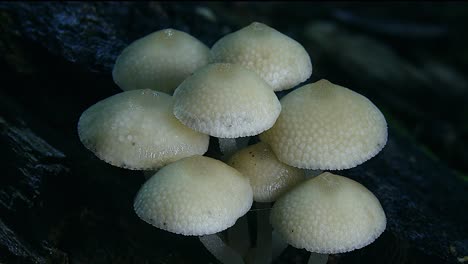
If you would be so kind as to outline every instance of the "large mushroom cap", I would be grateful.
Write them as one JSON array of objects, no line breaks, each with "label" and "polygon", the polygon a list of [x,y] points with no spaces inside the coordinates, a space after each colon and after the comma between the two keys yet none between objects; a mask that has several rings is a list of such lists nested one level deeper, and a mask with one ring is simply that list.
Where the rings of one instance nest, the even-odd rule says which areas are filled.
[{"label": "large mushroom cap", "polygon": [[303,183],[279,198],[272,209],[271,214],[271,223],[273,227],[288,243],[297,248],[303,248],[311,252],[332,254],[346,252],[361,248],[371,243],[386,229],[386,216],[378,200],[370,191],[360,184],[350,179],[329,173],[324,173]]},{"label": "large mushroom cap", "polygon": [[265,142],[261,142],[250,146],[239,151],[232,156],[229,161],[228,164],[236,169],[249,178],[253,191],[254,202],[273,202],[281,195],[302,181],[305,177],[304,171],[300,169],[292,167],[279,161],[274,154],[269,146]]},{"label": "large mushroom cap", "polygon": [[283,97],[281,101],[282,111],[274,126],[260,136],[261,140],[267,142],[272,148],[279,160],[293,166],[301,168],[327,170],[335,170],[351,168],[356,166],[375,156],[385,145],[387,140],[387,125],[384,117],[377,107],[365,97],[344,87],[333,84],[326,80],[321,80],[315,83],[303,86]]},{"label": "large mushroom cap", "polygon": [[172,29],[164,29],[150,34],[133,42],[126,48],[123,51],[117,59],[112,73],[115,82],[122,90],[145,89],[153,89],[171,94],[181,82],[198,68],[209,63],[209,48],[198,40],[190,35],[184,32]]},{"label": "large mushroom cap", "polygon": [[178,87],[174,94],[174,115],[183,123],[193,129],[212,136],[223,138],[235,138],[256,135],[273,126],[281,110],[281,106],[275,94],[265,81],[253,72],[235,64],[218,63],[205,66],[198,70]]},{"label": "large mushroom cap", "polygon": [[157,169],[169,163],[188,156],[204,154],[207,150],[209,142],[209,136],[192,130],[178,121],[172,114],[173,98],[166,94],[150,90],[133,90],[120,93],[100,101],[83,112],[78,123],[78,132],[81,142],[99,158],[115,166],[131,169],[144,170]]},{"label": "large mushroom cap", "polygon": [[262,77],[276,91],[288,89],[308,79],[312,73],[312,66],[310,58],[303,46],[289,37],[262,23],[254,22],[248,26],[225,36],[215,43],[211,50],[211,60],[214,62],[223,62],[240,64],[254,71]]},{"label": "large mushroom cap", "polygon": [[152,177],[142,186],[135,199],[134,208],[138,216],[143,220],[157,227],[170,232],[185,235],[204,235],[217,233],[234,225],[237,219],[246,213],[252,205],[252,191],[247,178],[233,168],[217,160],[202,156],[193,156],[173,163],[163,168]]}]

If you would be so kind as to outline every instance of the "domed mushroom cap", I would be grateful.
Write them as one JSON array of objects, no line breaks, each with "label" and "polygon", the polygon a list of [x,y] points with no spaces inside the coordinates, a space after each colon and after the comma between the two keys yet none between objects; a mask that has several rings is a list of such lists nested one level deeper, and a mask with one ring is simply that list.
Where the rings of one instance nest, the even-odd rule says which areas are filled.
[{"label": "domed mushroom cap", "polygon": [[295,167],[311,169],[330,170],[348,169],[356,166],[375,156],[385,146],[387,139],[387,125],[384,117],[377,107],[365,97],[344,87],[333,84],[326,80],[321,80],[315,83],[303,86],[283,97],[281,101],[282,111],[274,126],[260,136],[261,140],[268,143],[272,148],[279,160]]},{"label": "domed mushroom cap", "polygon": [[288,89],[308,79],[312,73],[312,66],[310,58],[303,46],[289,37],[262,23],[254,22],[248,26],[225,36],[215,43],[211,50],[211,60],[214,62],[223,62],[240,64],[254,71],[258,74],[276,91]]},{"label": "domed mushroom cap", "polygon": [[371,243],[386,229],[386,216],[378,200],[370,191],[360,184],[350,179],[329,173],[324,173],[303,183],[279,198],[272,208],[270,219],[273,227],[288,243],[297,248],[303,248],[311,252],[332,254],[346,252],[361,248]]},{"label": "domed mushroom cap", "polygon": [[218,63],[205,66],[198,70],[178,87],[174,94],[174,115],[183,123],[193,129],[212,136],[223,138],[235,138],[256,135],[273,126],[281,110],[281,106],[275,94],[265,81],[252,71],[246,69],[239,65],[222,63]]},{"label": "domed mushroom cap", "polygon": [[253,191],[254,202],[273,202],[281,195],[305,179],[305,174],[303,170],[289,166],[279,161],[274,154],[269,146],[266,143],[260,142],[243,149],[234,154],[229,161],[228,164],[236,169],[249,178]]},{"label": "domed mushroom cap", "polygon": [[185,235],[194,235],[198,236],[217,233],[234,225],[237,219],[246,213],[252,205],[252,191],[247,178],[233,168],[217,160],[202,156],[193,156],[173,163],[161,169],[141,187],[135,199],[134,208],[140,218],[154,226],[170,232]]},{"label": "domed mushroom cap", "polygon": [[192,130],[178,121],[172,114],[173,100],[172,96],[147,89],[148,90],[133,90],[120,93],[100,101],[83,112],[78,123],[78,132],[81,142],[99,158],[115,166],[129,169],[142,170],[157,169],[167,164],[188,156],[204,154],[207,150],[209,142],[209,136]]},{"label": "domed mushroom cap", "polygon": [[164,29],[150,34],[133,42],[126,48],[122,52],[117,59],[112,73],[114,81],[122,90],[145,89],[153,89],[171,94],[181,82],[198,68],[209,63],[209,48],[197,39],[184,32],[172,29]]}]

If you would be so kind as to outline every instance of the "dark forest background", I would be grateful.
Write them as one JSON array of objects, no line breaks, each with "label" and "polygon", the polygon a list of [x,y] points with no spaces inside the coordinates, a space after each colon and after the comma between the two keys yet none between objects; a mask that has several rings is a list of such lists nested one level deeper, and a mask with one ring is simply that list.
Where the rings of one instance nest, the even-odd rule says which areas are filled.
[{"label": "dark forest background", "polygon": [[[231,2],[227,3],[207,2],[41,2],[0,2],[0,156],[3,171],[0,175],[0,263],[218,263],[195,237],[183,237],[154,228],[139,220],[132,210],[133,197],[145,179],[141,173],[113,167],[99,160],[80,144],[76,131],[76,124],[81,113],[92,104],[121,91],[112,80],[111,71],[115,60],[123,48],[134,40],[157,30],[170,27],[187,32],[210,46],[221,37],[255,21],[262,22],[299,41],[309,51],[314,69],[308,84],[324,78],[365,95],[383,111],[389,125],[389,142],[381,153],[366,163],[341,173],[362,183],[377,195],[388,216],[387,230],[375,243],[363,249],[330,257],[329,263],[462,263],[468,260],[468,85],[468,2],[388,2],[384,3],[346,2],[307,3],[303,2]],[[289,247],[275,263],[307,263],[308,252]],[[250,211],[248,217],[256,217]]]}]

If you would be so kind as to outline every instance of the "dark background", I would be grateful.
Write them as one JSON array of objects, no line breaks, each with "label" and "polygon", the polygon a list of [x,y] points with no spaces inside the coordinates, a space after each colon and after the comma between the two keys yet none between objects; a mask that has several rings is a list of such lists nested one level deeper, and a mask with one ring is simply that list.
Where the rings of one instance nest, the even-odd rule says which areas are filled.
[{"label": "dark background", "polygon": [[[210,46],[222,36],[256,21],[265,23],[300,42],[310,54],[314,69],[309,83],[324,78],[365,95],[383,111],[389,125],[389,142],[381,153],[366,163],[341,173],[362,183],[377,195],[388,216],[387,230],[375,243],[363,249],[330,257],[329,263],[461,263],[468,258],[468,153],[468,48],[468,4],[463,2],[409,3],[281,3],[249,3],[245,2],[213,3],[106,2],[96,3],[73,2],[32,3],[0,2],[0,155],[3,170],[0,174],[0,263],[217,263],[195,237],[178,236],[152,227],[137,218],[132,209],[133,198],[144,179],[141,173],[113,167],[99,160],[80,144],[76,131],[77,120],[85,109],[102,99],[121,91],[112,81],[111,72],[115,59],[124,47],[136,39],[159,29],[170,27],[188,32]],[[289,247],[276,263],[306,263],[308,255],[306,251]],[[255,217],[254,212],[248,212],[249,218]]]}]

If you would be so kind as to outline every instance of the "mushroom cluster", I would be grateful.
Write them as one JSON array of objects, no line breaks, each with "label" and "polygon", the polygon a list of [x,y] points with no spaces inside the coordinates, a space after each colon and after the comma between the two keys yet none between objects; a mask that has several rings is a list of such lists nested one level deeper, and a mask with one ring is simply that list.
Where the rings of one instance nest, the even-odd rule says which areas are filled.
[{"label": "mushroom cluster", "polygon": [[[341,253],[361,248],[371,243],[385,230],[386,222],[385,214],[377,198],[362,185],[350,179],[327,172],[314,177],[307,176],[309,170],[340,170],[355,167],[376,155],[385,146],[387,139],[387,126],[384,116],[370,100],[351,90],[324,80],[301,86],[279,100],[274,92],[292,88],[307,80],[312,74],[311,59],[303,46],[291,38],[262,23],[255,22],[248,26],[225,36],[215,43],[211,49],[195,38],[183,32],[173,29],[160,30],[133,42],[118,57],[112,73],[115,83],[124,91],[101,101],[85,110],[78,121],[78,134],[83,145],[104,161],[118,167],[135,170],[156,170],[137,193],[134,203],[135,212],[144,221],[160,229],[183,235],[200,236],[200,240],[222,263],[268,263],[285,248],[277,245],[281,241],[312,252],[311,262],[326,263],[326,254]],[[256,248],[246,248],[249,244],[248,233],[224,236],[221,232],[233,226],[242,226],[236,232],[246,232],[246,215],[254,201],[258,209],[257,242]],[[203,156],[207,150],[210,136],[218,138],[223,155],[216,159]],[[249,137],[257,135],[261,142],[248,146]]]}]

